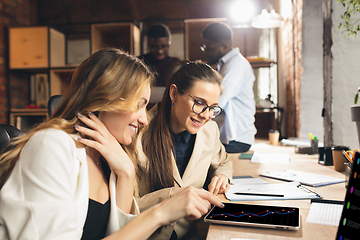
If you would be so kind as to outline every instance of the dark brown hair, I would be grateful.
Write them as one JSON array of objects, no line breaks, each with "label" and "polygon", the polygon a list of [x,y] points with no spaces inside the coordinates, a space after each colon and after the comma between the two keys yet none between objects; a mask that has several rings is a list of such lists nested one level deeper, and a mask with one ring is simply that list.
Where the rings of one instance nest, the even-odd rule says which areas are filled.
[{"label": "dark brown hair", "polygon": [[172,154],[174,151],[174,147],[171,139],[170,130],[170,114],[172,105],[169,93],[171,84],[175,84],[179,90],[179,94],[185,94],[181,90],[186,91],[192,88],[196,81],[204,81],[221,85],[221,76],[207,64],[199,62],[182,62],[175,67],[170,75],[162,100],[159,106],[157,115],[152,120],[149,126],[149,130],[145,132],[142,139],[143,149],[148,159],[148,168],[149,188],[152,192],[164,188],[174,186],[173,170],[172,165]]}]

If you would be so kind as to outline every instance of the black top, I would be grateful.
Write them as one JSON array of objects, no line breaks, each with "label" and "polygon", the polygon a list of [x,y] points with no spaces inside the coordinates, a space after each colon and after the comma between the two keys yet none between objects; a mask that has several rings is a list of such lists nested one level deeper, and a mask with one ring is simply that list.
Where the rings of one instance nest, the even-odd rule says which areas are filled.
[{"label": "black top", "polygon": [[151,53],[148,53],[137,57],[143,60],[151,69],[153,72],[157,74],[156,77],[156,86],[166,86],[167,75],[171,70],[174,66],[174,65],[180,61],[178,58],[174,57],[166,56],[163,60],[159,60],[154,57]]},{"label": "black top", "polygon": [[186,168],[193,151],[196,135],[197,134],[190,134],[189,132],[185,131],[182,132],[178,134],[176,134],[171,131],[171,135],[174,147],[175,153],[175,157],[178,169],[179,169],[180,176],[182,177],[183,174]]},{"label": "black top", "polygon": [[[104,238],[105,236],[109,218],[111,205],[110,199],[103,204],[93,200],[89,199],[88,211],[85,223],[83,228],[83,232],[81,240],[98,240]],[[102,159],[101,162],[102,167],[106,178],[109,180],[111,171],[106,161]]]},{"label": "black top", "polygon": [[102,204],[100,203],[91,199],[89,199],[89,204],[87,217],[85,223],[83,230],[82,240],[98,240],[104,238],[105,236],[106,231],[108,223],[110,212],[110,198],[106,203]]}]

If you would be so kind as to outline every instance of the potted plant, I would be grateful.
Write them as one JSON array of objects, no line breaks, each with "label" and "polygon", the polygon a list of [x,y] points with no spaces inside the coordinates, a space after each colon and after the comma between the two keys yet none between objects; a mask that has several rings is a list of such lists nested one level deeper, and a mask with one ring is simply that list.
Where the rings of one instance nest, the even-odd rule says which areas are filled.
[{"label": "potted plant", "polygon": [[[360,18],[356,15],[360,13],[360,0],[338,0],[336,1],[341,4],[346,8],[345,12],[341,15],[342,21],[339,25],[338,27],[344,31],[342,32],[347,32],[347,38],[352,35],[355,39],[357,35],[358,30],[359,32],[360,30]],[[354,101],[354,105],[351,106],[351,115],[352,121],[356,122],[358,137],[359,143],[360,145],[360,105],[357,104],[359,99],[360,91],[360,87],[359,87],[355,95]]]}]

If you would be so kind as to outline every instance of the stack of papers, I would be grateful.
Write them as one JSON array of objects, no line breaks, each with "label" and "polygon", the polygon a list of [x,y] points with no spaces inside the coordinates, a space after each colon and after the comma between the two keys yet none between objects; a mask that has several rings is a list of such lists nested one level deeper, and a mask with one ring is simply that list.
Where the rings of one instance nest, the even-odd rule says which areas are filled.
[{"label": "stack of papers", "polygon": [[338,178],[332,177],[316,174],[304,172],[293,170],[282,170],[278,171],[274,171],[265,173],[261,173],[260,176],[262,176],[281,180],[290,181],[297,181],[301,183],[302,184],[310,186],[315,187],[323,186],[333,184],[345,182],[345,179]]}]

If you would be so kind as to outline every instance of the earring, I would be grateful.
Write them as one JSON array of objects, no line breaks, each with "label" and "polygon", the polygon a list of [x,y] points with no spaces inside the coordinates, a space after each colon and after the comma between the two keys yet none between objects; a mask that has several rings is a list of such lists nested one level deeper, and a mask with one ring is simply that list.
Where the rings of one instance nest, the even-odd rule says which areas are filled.
[{"label": "earring", "polygon": [[171,105],[174,106],[174,105],[173,101]]}]

